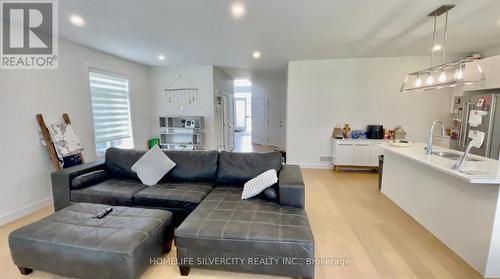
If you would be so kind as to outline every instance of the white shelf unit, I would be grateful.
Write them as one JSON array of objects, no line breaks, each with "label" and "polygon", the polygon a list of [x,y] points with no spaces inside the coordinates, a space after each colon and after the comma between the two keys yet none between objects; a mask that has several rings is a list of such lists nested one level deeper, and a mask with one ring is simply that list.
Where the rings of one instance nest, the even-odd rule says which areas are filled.
[{"label": "white shelf unit", "polygon": [[160,141],[160,148],[164,150],[205,150],[204,143],[205,139],[204,130],[204,118],[201,116],[160,116],[159,119],[160,133],[159,137]]}]

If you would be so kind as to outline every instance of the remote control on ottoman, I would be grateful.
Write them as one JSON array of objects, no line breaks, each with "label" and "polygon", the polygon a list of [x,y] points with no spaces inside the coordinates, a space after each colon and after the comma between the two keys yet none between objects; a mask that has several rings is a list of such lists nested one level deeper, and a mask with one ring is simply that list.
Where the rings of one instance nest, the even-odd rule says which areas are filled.
[{"label": "remote control on ottoman", "polygon": [[107,208],[106,208],[99,212],[95,217],[97,219],[101,219],[105,217],[107,215],[113,211],[113,208],[109,207]]}]

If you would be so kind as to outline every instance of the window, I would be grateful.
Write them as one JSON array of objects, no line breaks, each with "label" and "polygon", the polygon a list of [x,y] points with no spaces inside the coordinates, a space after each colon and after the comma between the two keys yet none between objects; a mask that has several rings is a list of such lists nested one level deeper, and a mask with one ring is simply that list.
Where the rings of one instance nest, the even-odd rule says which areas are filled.
[{"label": "window", "polygon": [[94,70],[90,70],[89,76],[94,127],[96,152],[99,157],[104,155],[107,148],[111,147],[128,148],[133,148],[133,143],[130,112],[128,79],[122,77]]}]

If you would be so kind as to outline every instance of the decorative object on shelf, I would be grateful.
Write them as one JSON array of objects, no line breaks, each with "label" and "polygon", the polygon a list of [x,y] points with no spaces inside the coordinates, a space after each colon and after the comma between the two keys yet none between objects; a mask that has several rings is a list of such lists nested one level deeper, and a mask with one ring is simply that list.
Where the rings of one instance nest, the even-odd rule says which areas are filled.
[{"label": "decorative object on shelf", "polygon": [[336,124],[338,125],[333,129],[332,136],[335,139],[342,139],[344,138],[343,133],[343,131],[341,127],[340,129],[340,124]]},{"label": "decorative object on shelf", "polygon": [[150,138],[152,139],[148,140],[147,144],[149,149],[153,148],[155,145],[159,145],[160,143],[160,139],[158,138]]},{"label": "decorative object on shelf", "polygon": [[367,133],[363,130],[353,130],[351,134],[351,137],[354,139],[364,138],[365,137],[365,133]]},{"label": "decorative object on shelf", "polygon": [[405,140],[406,138],[406,134],[407,134],[403,129],[401,126],[397,126],[399,127],[396,127],[394,135],[394,139],[397,140]]},{"label": "decorative object on shelf", "polygon": [[[180,74],[179,74],[173,82],[165,89],[164,88],[164,93],[167,98],[169,103],[175,103],[180,110],[184,110],[190,105],[197,101],[199,98],[199,93],[200,89],[195,87]],[[185,82],[183,87],[176,84],[180,82]]]},{"label": "decorative object on shelf", "polygon": [[351,129],[349,124],[347,123],[344,124],[343,133],[343,137],[347,139],[351,137]]},{"label": "decorative object on shelf", "polygon": [[389,140],[393,140],[395,137],[395,130],[389,130],[388,133],[388,138]]},{"label": "decorative object on shelf", "polygon": [[389,139],[389,130],[388,129],[384,129],[384,139],[387,140]]},{"label": "decorative object on shelf", "polygon": [[[460,84],[469,84],[482,82],[485,78],[476,56],[468,57],[447,63],[445,62],[447,34],[448,16],[448,12],[456,5],[444,5],[428,14],[435,19],[433,32],[430,61],[430,67],[426,69],[408,74],[401,88],[401,92],[407,92],[419,90],[427,91],[449,87],[454,87]],[[445,14],[445,20],[442,45],[436,44],[436,33],[437,17]],[[433,60],[434,52],[442,50],[441,64],[435,66]]]},{"label": "decorative object on shelf", "polygon": [[204,117],[200,116],[161,116],[159,119],[160,132],[159,137],[159,144],[161,149],[168,150],[204,150]]}]

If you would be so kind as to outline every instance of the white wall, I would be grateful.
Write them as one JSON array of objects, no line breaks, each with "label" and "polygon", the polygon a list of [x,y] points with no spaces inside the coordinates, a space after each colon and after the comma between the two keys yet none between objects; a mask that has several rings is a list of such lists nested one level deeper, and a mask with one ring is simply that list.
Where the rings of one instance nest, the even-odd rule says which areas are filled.
[{"label": "white wall", "polygon": [[[213,66],[207,65],[193,65],[189,66],[173,66],[155,67],[151,69],[151,94],[153,102],[152,110],[153,114],[152,121],[153,124],[151,136],[159,136],[159,129],[158,116],[163,115],[167,115],[204,116],[205,126],[205,147],[207,150],[216,149],[218,142],[215,129]],[[200,89],[199,94],[199,100],[188,106],[185,110],[181,110],[175,103],[169,103],[167,97],[163,94],[163,90],[169,87],[180,74],[189,83],[193,86]],[[178,81],[172,86],[177,87],[184,87],[188,85],[183,81]]]},{"label": "white wall", "polygon": [[38,125],[34,116],[39,113],[44,115],[46,122],[61,121],[62,113],[68,113],[85,149],[83,154],[86,161],[91,161],[96,159],[90,100],[88,73],[89,66],[127,76],[130,83],[130,96],[135,148],[145,148],[146,139],[150,136],[151,125],[149,88],[148,87],[148,68],[107,54],[61,40],[59,44],[59,70],[0,70],[0,176],[2,180],[0,184],[0,224],[2,224],[50,204],[52,196],[50,174],[53,170],[46,148],[40,144],[38,133]]},{"label": "white wall", "polygon": [[426,140],[429,128],[434,119],[448,120],[451,93],[449,89],[438,90],[425,93],[400,93],[400,88],[407,73],[428,67],[429,57],[393,57],[391,58],[369,58],[302,61],[291,61],[288,66],[287,121],[287,160],[291,163],[298,163],[304,166],[315,167],[323,167],[326,163],[318,161],[320,156],[331,156],[332,131],[336,124],[350,123],[353,129],[366,129],[367,124],[382,124],[386,128],[393,128],[397,125],[402,125],[410,140],[422,142]]},{"label": "white wall", "polygon": [[286,97],[287,76],[286,71],[281,72],[267,71],[254,71],[251,78],[252,86],[252,97],[269,96],[281,96]]}]

